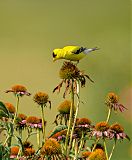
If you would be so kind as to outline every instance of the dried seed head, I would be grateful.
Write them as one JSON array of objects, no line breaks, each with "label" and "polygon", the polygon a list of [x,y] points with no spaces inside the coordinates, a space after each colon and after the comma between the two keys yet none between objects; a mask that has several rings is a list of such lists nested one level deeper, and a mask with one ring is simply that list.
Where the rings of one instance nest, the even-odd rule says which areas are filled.
[{"label": "dried seed head", "polygon": [[114,104],[117,103],[118,103],[119,99],[119,97],[114,93],[108,93],[107,97],[107,101]]},{"label": "dried seed head", "polygon": [[64,62],[64,63],[59,72],[59,75],[61,79],[75,79],[79,76],[79,72],[80,72],[79,70],[73,63],[69,62]]},{"label": "dried seed head", "polygon": [[100,122],[95,125],[95,129],[98,131],[99,131],[103,132],[108,130],[109,128],[109,124],[108,123],[104,121],[105,122]]},{"label": "dried seed head", "polygon": [[124,129],[120,124],[116,123],[112,125],[111,124],[110,129],[116,132],[117,133],[123,133],[124,131]]},{"label": "dried seed head", "polygon": [[[60,113],[63,114],[70,114],[71,103],[72,102],[68,100],[64,100],[58,107],[59,108],[57,108]],[[74,107],[74,113],[75,111],[75,105]]]},{"label": "dried seed head", "polygon": [[14,146],[12,147],[11,148],[11,155],[17,155],[19,151],[19,147],[18,146]]},{"label": "dried seed head", "polygon": [[91,124],[91,120],[90,120],[87,118],[78,118],[76,122],[76,125],[86,125],[86,124],[90,125]]},{"label": "dried seed head", "polygon": [[5,103],[5,105],[10,113],[14,114],[16,110],[14,106],[10,103]]},{"label": "dried seed head", "polygon": [[34,99],[35,102],[39,105],[45,105],[48,101],[49,103],[49,97],[47,93],[41,92],[39,92],[35,94],[33,99]]},{"label": "dried seed head", "polygon": [[51,157],[55,155],[60,155],[61,153],[62,155],[61,146],[57,140],[53,138],[48,138],[50,139],[47,139],[45,143],[41,149],[41,154],[47,156],[51,156]]},{"label": "dried seed head", "polygon": [[107,160],[105,153],[102,149],[96,149],[93,153],[92,151],[89,157],[89,160]]}]

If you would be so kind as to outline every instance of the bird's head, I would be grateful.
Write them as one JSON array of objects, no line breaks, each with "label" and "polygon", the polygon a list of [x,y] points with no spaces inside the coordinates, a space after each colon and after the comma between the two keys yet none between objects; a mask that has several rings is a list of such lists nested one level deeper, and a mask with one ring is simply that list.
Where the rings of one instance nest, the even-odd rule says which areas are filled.
[{"label": "bird's head", "polygon": [[54,49],[52,54],[54,63],[56,60],[57,60],[62,58],[60,52],[61,54],[61,49]]}]

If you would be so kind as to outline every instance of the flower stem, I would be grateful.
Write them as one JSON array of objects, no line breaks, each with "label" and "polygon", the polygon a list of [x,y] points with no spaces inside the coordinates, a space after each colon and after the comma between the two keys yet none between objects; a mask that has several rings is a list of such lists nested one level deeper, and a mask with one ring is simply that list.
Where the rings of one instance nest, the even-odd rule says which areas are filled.
[{"label": "flower stem", "polygon": [[74,103],[74,92],[73,81],[72,79],[71,90],[71,102],[70,115],[69,119],[68,128],[66,136],[65,145],[65,153],[68,157],[69,153],[69,148],[67,151],[68,145],[68,141],[70,133],[70,130],[72,126],[73,117]]},{"label": "flower stem", "polygon": [[41,106],[42,112],[42,127],[43,131],[42,129],[43,133],[43,144],[45,141],[45,126],[44,122],[45,124],[44,111],[44,106],[43,105]]},{"label": "flower stem", "polygon": [[71,147],[73,134],[74,130],[77,117],[79,109],[80,99],[79,100],[80,92],[80,87],[78,82],[77,85],[77,95],[78,97],[76,110],[73,124],[70,137],[69,148]]},{"label": "flower stem", "polygon": [[109,160],[108,155],[106,144],[105,138],[104,140],[104,146],[106,157],[107,160]]},{"label": "flower stem", "polygon": [[97,138],[95,143],[92,149],[92,152],[95,150],[96,146],[100,139],[101,138]]},{"label": "flower stem", "polygon": [[16,110],[13,121],[13,126],[14,124],[18,113],[18,109],[20,97],[18,95],[17,97],[16,106]]},{"label": "flower stem", "polygon": [[109,159],[110,160],[112,156],[116,146],[116,140],[115,140],[113,145],[112,150],[110,154]]},{"label": "flower stem", "polygon": [[112,109],[110,107],[109,109],[106,122],[108,123],[110,118]]},{"label": "flower stem", "polygon": [[37,129],[37,137],[38,149],[40,148],[40,131],[41,130]]}]

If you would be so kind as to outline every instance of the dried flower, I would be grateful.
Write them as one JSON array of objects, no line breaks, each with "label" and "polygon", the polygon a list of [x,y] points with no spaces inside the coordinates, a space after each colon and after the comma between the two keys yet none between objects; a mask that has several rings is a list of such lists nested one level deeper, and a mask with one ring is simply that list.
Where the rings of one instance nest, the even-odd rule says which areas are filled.
[{"label": "dried flower", "polygon": [[50,139],[47,139],[45,143],[41,149],[41,153],[43,156],[47,156],[51,158],[58,157],[58,158],[62,155],[61,146],[56,139],[52,138],[48,138]]},{"label": "dried flower", "polygon": [[24,156],[30,156],[34,155],[35,151],[35,149],[31,148],[26,148],[24,152]]},{"label": "dried flower", "polygon": [[107,160],[105,153],[102,149],[96,149],[93,153],[92,151],[89,157],[88,160]]},{"label": "dried flower", "polygon": [[[72,102],[68,100],[64,100],[58,107],[59,108],[57,108],[60,114],[70,114],[71,103]],[[75,111],[75,105],[74,107],[74,113]]]},{"label": "dried flower", "polygon": [[92,136],[97,136],[95,137],[100,138],[103,137],[101,138],[109,137],[109,124],[108,123],[104,121],[105,122],[100,122],[95,125],[95,127],[91,133],[92,133]]},{"label": "dried flower", "polygon": [[33,146],[30,141],[25,141],[24,143],[23,141],[23,146],[25,149],[28,148],[32,148]]},{"label": "dried flower", "polygon": [[56,87],[55,88],[53,91],[53,92],[58,91],[59,91],[59,93],[62,86],[64,82],[66,86],[65,89],[63,96],[65,99],[66,94],[71,91],[71,87],[73,84],[74,92],[77,93],[77,82],[79,81],[81,85],[81,87],[84,87],[86,82],[86,78],[87,78],[92,82],[93,82],[89,76],[85,74],[77,68],[77,66],[70,62],[66,62],[68,61],[64,62],[62,67],[61,68],[59,73],[60,77],[62,80],[62,82]]},{"label": "dried flower", "polygon": [[26,126],[26,120],[27,116],[24,114],[18,114],[18,115],[15,122],[16,122],[16,130],[19,129],[20,129],[20,130],[25,128]]},{"label": "dried flower", "polygon": [[67,132],[67,129],[65,129],[63,130],[59,132],[58,132],[51,137],[54,138],[59,141],[64,140],[66,136]]},{"label": "dried flower", "polygon": [[[64,124],[67,125],[67,121],[69,120],[70,111],[71,105],[71,101],[67,100],[65,100],[58,106],[57,110],[58,108],[59,114],[57,114],[54,122],[57,126],[59,122],[61,125],[64,119]],[[73,111],[75,114],[75,105]]]},{"label": "dried flower", "polygon": [[126,108],[127,110],[127,108],[123,106],[123,105],[119,103],[119,97],[114,93],[108,93],[107,97],[106,102],[105,102],[108,107],[115,110],[116,111],[119,109],[122,113]]},{"label": "dried flower", "polygon": [[10,113],[14,114],[16,110],[14,106],[10,103],[5,103],[5,105]]},{"label": "dried flower", "polygon": [[[28,117],[27,117],[26,121],[28,126],[32,128],[40,128],[41,130],[42,126],[42,119],[39,118],[34,116],[30,116]],[[46,126],[46,121],[44,123]]]},{"label": "dried flower", "polygon": [[27,91],[27,90],[25,86],[21,85],[14,85],[14,87],[13,85],[11,89],[6,91],[6,93],[11,92],[12,92],[17,96],[21,96],[25,95],[29,96],[32,94],[28,92]]},{"label": "dried flower", "polygon": [[50,102],[48,94],[43,92],[39,92],[35,94],[33,100],[34,98],[34,103],[35,101],[38,105],[42,106],[40,105],[46,105],[47,101],[50,105],[50,109],[51,107],[51,102]]},{"label": "dried flower", "polygon": [[85,159],[89,157],[91,153],[90,151],[85,151],[83,152],[82,153],[82,158]]},{"label": "dried flower", "polygon": [[124,129],[120,124],[116,123],[110,126],[110,138],[114,138],[116,140],[128,138],[126,139],[130,140],[130,139],[126,133],[125,135]]}]

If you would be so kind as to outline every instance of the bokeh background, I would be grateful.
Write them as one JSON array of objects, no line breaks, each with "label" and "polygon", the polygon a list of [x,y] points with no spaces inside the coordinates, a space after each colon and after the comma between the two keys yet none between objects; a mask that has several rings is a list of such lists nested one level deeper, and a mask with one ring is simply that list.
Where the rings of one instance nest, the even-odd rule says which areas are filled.
[{"label": "bokeh background", "polygon": [[[107,108],[104,104],[105,98],[108,92],[114,92],[120,96],[120,102],[126,106],[129,109],[123,113],[113,114],[110,123],[117,122],[121,123],[124,127],[127,134],[131,137],[132,116],[131,109],[132,88],[130,66],[131,66],[130,45],[130,0],[109,0],[69,0],[65,1],[59,0],[52,1],[40,0],[39,1],[33,0],[1,0],[0,3],[0,76],[0,100],[4,102],[9,102],[15,105],[15,97],[11,94],[5,94],[4,91],[12,86],[16,84],[21,84],[26,86],[28,90],[32,93],[32,97],[24,97],[21,99],[19,112],[28,115],[40,116],[40,109],[33,101],[33,95],[39,91],[43,91],[49,94],[50,99],[52,102],[52,110],[46,109],[45,112],[46,120],[48,121],[47,134],[55,126],[52,124],[57,113],[57,106],[63,101],[62,92],[60,94],[52,93],[53,90],[60,81],[58,74],[60,67],[62,66],[63,60],[53,63],[52,58],[52,50],[55,48],[60,48],[67,45],[78,45],[86,47],[93,47],[97,46],[101,49],[89,55],[79,63],[78,67],[90,76],[96,82],[93,84],[87,81],[86,87],[81,90],[81,100],[85,103],[80,106],[81,108],[79,114],[80,117],[88,117],[95,123],[106,119]],[[125,140],[118,144],[113,157],[113,160],[128,160],[131,158],[132,150],[131,142]]]}]

